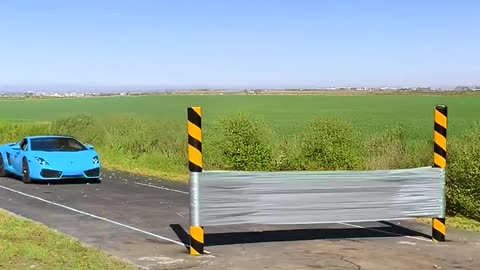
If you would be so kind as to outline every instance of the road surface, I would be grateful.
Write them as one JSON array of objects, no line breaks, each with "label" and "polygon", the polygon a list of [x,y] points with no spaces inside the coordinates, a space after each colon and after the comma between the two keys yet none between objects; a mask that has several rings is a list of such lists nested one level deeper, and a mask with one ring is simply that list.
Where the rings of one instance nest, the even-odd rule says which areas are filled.
[{"label": "road surface", "polygon": [[205,227],[206,255],[201,257],[193,257],[189,255],[186,247],[189,222],[188,186],[184,184],[147,178],[119,172],[105,172],[102,184],[74,183],[50,184],[25,184],[12,178],[0,178],[0,208],[41,223],[72,236],[89,245],[101,248],[111,254],[127,260],[143,269],[300,269],[480,269],[480,234],[447,229],[448,242],[435,244],[430,241],[430,227],[409,222],[395,223],[378,222],[366,223],[350,223],[302,226],[231,226]]}]

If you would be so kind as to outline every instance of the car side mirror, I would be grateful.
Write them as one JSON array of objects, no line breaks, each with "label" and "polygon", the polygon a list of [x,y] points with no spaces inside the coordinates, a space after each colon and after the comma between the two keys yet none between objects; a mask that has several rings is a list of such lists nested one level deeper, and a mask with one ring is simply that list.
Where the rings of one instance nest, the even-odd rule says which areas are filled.
[{"label": "car side mirror", "polygon": [[86,147],[90,150],[94,150],[94,146],[92,145],[87,145]]},{"label": "car side mirror", "polygon": [[12,146],[12,150],[16,151],[20,151],[22,149],[18,146]]}]

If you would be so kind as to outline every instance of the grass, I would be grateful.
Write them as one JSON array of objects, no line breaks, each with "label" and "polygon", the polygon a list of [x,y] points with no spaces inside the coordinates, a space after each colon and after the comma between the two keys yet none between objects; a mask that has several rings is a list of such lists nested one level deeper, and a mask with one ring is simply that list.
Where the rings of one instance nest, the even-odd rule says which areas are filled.
[{"label": "grass", "polygon": [[127,263],[110,256],[95,248],[88,247],[76,240],[48,228],[44,226],[19,217],[14,216],[2,210],[0,213],[0,269],[97,269],[105,269],[128,270],[138,269]]},{"label": "grass", "polygon": [[[452,217],[447,217],[446,219],[447,235],[448,238],[448,229],[451,228],[464,230],[476,232],[480,232],[480,222],[465,217],[459,216],[454,216]],[[419,218],[421,219],[416,219],[415,221],[422,224],[431,224],[432,220],[429,218]]]}]

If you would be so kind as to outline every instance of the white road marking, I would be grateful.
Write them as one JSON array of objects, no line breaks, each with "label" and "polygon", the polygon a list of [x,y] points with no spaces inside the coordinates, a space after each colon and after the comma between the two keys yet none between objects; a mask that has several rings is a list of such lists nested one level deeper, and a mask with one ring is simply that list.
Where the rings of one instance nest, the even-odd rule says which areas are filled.
[{"label": "white road marking", "polygon": [[174,259],[167,257],[140,257],[142,258],[137,259],[142,261],[144,260],[157,262],[159,264],[166,264],[179,263],[184,262],[184,259]]},{"label": "white road marking", "polygon": [[[59,207],[67,209],[71,211],[102,220],[110,223],[130,229],[139,232],[158,238],[167,241],[183,246],[185,246],[185,244],[172,239],[167,238],[150,232],[133,227],[119,222],[115,221],[102,217],[89,213],[64,205],[47,200],[36,196],[32,195],[6,187],[0,185],[0,188],[28,197],[42,201]],[[210,252],[204,250],[205,253],[209,254]]]},{"label": "white road marking", "polygon": [[359,228],[377,232],[379,232],[383,233],[397,236],[401,236],[412,239],[429,242],[433,242],[432,241],[424,238],[419,237],[411,236],[395,233],[377,229],[370,228],[358,225],[351,224],[347,223],[340,222],[338,223],[347,226]]},{"label": "white road marking", "polygon": [[135,182],[135,184],[146,186],[159,189],[165,190],[172,191],[185,194],[189,194],[189,192],[181,191],[182,190],[171,189],[164,187],[157,186],[148,184],[140,183],[139,182]]},{"label": "white road marking", "polygon": [[412,245],[416,245],[416,243],[407,241],[400,241],[396,243],[403,244]]}]

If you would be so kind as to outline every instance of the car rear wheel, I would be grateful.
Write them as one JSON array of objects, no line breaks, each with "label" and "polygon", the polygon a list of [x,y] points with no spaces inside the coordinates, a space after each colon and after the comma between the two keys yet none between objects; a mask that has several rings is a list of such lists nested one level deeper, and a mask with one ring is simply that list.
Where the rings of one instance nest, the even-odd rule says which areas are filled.
[{"label": "car rear wheel", "polygon": [[29,169],[28,163],[26,159],[23,159],[22,170],[22,181],[25,183],[31,183],[31,181]]},{"label": "car rear wheel", "polygon": [[6,173],[4,163],[3,157],[0,153],[0,177],[2,177],[6,176]]}]

